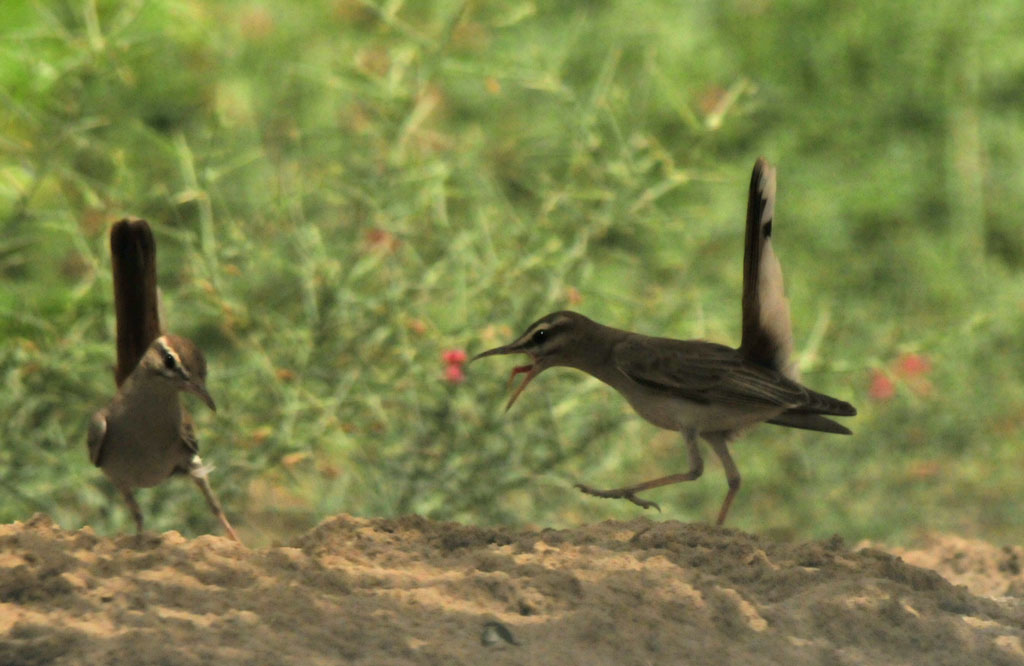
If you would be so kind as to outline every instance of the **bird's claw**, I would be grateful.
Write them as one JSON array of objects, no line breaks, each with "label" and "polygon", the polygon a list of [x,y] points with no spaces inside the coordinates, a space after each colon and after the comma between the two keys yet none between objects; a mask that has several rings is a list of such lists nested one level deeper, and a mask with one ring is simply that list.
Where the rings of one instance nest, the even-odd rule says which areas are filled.
[{"label": "bird's claw", "polygon": [[653,501],[645,500],[637,497],[631,493],[623,497],[644,509],[654,507],[660,514],[662,511],[659,504]]},{"label": "bird's claw", "polygon": [[592,488],[581,483],[577,483],[573,486],[586,494],[598,497],[610,499],[625,499],[644,509],[655,508],[660,513],[662,508],[655,502],[637,497],[635,492],[624,489],[606,490],[600,490]]}]

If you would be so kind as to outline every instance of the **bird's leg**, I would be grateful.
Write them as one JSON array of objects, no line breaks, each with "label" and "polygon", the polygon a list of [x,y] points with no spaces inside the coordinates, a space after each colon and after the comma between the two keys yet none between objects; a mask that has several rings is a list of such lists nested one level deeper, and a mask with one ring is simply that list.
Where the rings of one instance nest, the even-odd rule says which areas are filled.
[{"label": "bird's leg", "polygon": [[137,531],[137,535],[141,538],[143,531],[143,514],[130,488],[119,488],[119,489],[127,504],[136,525]]},{"label": "bird's leg", "polygon": [[608,490],[598,490],[579,483],[574,486],[586,494],[604,498],[617,498],[626,499],[644,509],[653,507],[661,511],[660,507],[657,503],[637,497],[636,493],[657,487],[694,480],[700,477],[703,471],[703,461],[697,446],[698,436],[696,431],[688,431],[683,433],[686,441],[690,462],[690,470],[685,473],[676,474],[658,478],[630,486]]},{"label": "bird's leg", "polygon": [[735,496],[740,488],[741,482],[740,473],[731,456],[728,449],[729,433],[716,433],[713,437],[705,436],[714,451],[721,460],[728,483],[729,489],[721,507],[716,523],[720,527],[724,522]]},{"label": "bird's leg", "polygon": [[206,499],[211,510],[224,527],[227,534],[232,540],[241,543],[240,540],[228,520],[214,492],[207,479],[207,476],[211,468],[203,465],[197,454],[192,459],[189,470],[189,474],[201,491]]}]

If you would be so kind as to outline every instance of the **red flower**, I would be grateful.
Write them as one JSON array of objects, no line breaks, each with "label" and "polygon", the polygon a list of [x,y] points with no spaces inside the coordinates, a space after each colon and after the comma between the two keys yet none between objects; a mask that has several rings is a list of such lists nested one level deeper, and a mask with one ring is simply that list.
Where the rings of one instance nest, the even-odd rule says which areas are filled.
[{"label": "red flower", "polygon": [[885,401],[891,399],[895,394],[895,386],[891,379],[881,371],[875,370],[872,374],[871,382],[869,392],[870,397],[879,401]]},{"label": "red flower", "polygon": [[445,369],[445,380],[450,383],[456,384],[464,381],[465,376],[461,365],[455,364],[448,364]]},{"label": "red flower", "polygon": [[462,365],[468,358],[466,352],[460,349],[453,349],[443,352],[442,358],[445,363],[451,365]]},{"label": "red flower", "polygon": [[913,353],[909,353],[903,355],[899,360],[899,368],[901,372],[908,376],[913,376],[928,373],[931,369],[931,361],[925,356]]},{"label": "red flower", "polygon": [[445,380],[450,383],[461,383],[465,378],[464,372],[462,367],[468,358],[466,352],[460,349],[449,349],[442,352],[442,359],[445,364]]}]

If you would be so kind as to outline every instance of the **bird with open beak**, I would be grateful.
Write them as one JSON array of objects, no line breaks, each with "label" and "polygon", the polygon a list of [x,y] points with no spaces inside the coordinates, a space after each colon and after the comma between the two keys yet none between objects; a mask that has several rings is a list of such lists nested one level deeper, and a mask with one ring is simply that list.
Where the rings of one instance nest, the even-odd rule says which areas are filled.
[{"label": "bird with open beak", "polygon": [[480,353],[470,362],[493,355],[526,354],[532,362],[514,367],[508,385],[520,374],[526,375],[507,403],[507,410],[536,376],[549,367],[563,366],[582,370],[617,390],[640,416],[657,426],[683,434],[690,459],[690,470],[613,490],[599,490],[577,483],[581,491],[598,497],[627,499],[643,508],[659,506],[636,495],[641,491],[699,478],[704,468],[697,441],[704,439],[723,463],[729,488],[716,521],[722,525],[740,485],[740,475],[728,449],[728,443],[745,430],[761,422],[838,434],[851,434],[848,429],[825,416],[854,416],[857,410],[848,403],[802,386],[790,357],[792,342],[788,302],[784,295],[781,268],[771,246],[776,171],[765,160],[758,159],[751,179],[744,261],[743,334],[739,349],[704,341],[653,337],[605,326],[573,311],[554,312],[536,321],[514,342]]}]

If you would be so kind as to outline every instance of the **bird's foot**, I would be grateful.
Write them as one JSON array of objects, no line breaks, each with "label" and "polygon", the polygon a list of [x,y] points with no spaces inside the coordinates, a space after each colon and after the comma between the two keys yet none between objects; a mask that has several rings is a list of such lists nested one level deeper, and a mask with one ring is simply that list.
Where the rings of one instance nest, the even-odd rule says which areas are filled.
[{"label": "bird's foot", "polygon": [[608,490],[603,490],[595,489],[580,483],[576,483],[575,487],[585,494],[603,498],[614,499],[625,499],[644,509],[654,508],[661,512],[660,506],[655,502],[643,499],[636,496],[635,491],[628,488],[623,488]]}]

